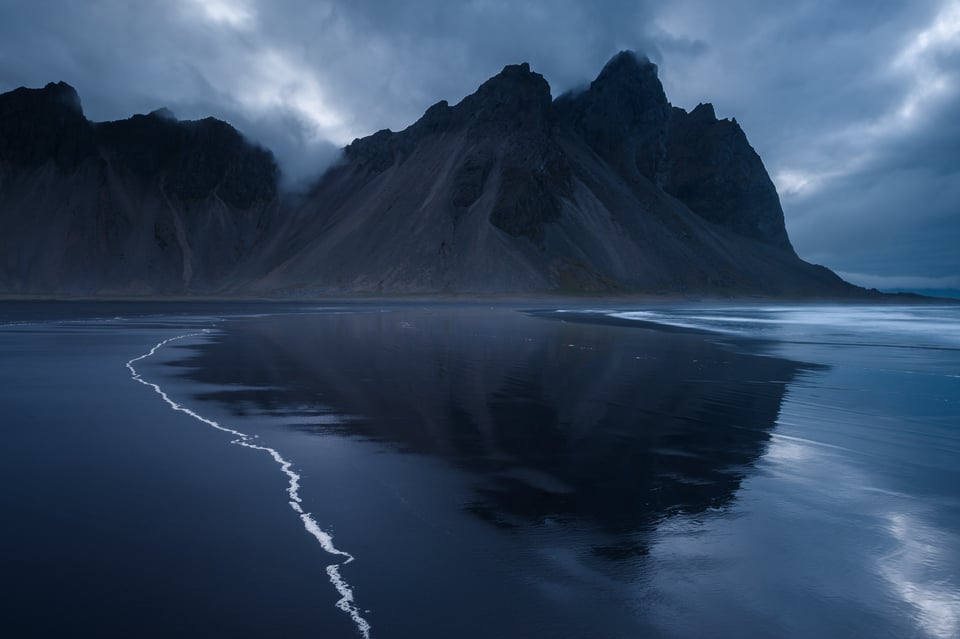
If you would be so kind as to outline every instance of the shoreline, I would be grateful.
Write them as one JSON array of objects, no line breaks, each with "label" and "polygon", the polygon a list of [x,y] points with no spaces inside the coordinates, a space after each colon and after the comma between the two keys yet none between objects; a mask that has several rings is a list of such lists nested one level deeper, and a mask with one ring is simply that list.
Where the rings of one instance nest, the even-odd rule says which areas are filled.
[{"label": "shoreline", "polygon": [[824,304],[960,304],[960,299],[928,296],[912,293],[877,293],[858,296],[783,296],[741,295],[719,296],[675,293],[671,294],[627,293],[617,295],[557,294],[542,293],[464,294],[333,295],[292,297],[244,295],[57,295],[35,294],[0,294],[0,302],[97,303],[220,303],[239,304],[244,303],[283,304],[382,304],[386,303],[409,304],[431,303],[442,304],[584,304],[601,303],[652,304]]}]

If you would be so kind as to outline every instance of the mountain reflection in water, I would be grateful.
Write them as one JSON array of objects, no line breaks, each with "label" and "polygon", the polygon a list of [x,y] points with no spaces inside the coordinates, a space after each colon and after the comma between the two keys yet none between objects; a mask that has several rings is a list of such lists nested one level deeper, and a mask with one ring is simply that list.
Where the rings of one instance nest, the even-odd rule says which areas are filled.
[{"label": "mountain reflection in water", "polygon": [[[729,504],[754,461],[763,453],[789,381],[811,366],[780,359],[739,353],[692,334],[610,325],[551,321],[505,309],[396,307],[381,311],[276,316],[239,320],[178,364],[191,380],[220,387],[199,397],[225,403],[236,416],[267,414],[287,418],[292,428],[374,439],[411,452],[436,456],[475,477],[473,496],[463,505],[482,518],[506,529],[556,520],[580,520],[612,534],[615,541],[594,548],[597,554],[614,558],[645,551],[630,533],[642,532],[672,512],[694,513]],[[345,424],[323,418],[333,412],[357,416]]]}]

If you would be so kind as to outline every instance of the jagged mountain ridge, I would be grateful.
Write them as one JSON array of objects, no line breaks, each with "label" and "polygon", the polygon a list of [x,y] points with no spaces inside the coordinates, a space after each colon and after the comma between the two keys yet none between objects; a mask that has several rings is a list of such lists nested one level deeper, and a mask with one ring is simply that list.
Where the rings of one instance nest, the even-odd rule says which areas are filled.
[{"label": "jagged mountain ridge", "polygon": [[346,146],[341,162],[327,171],[303,197],[285,200],[278,195],[276,166],[270,153],[247,142],[230,125],[213,119],[180,123],[163,110],[112,123],[88,123],[73,89],[61,83],[36,90],[22,89],[0,96],[0,219],[8,231],[0,241],[0,291],[12,293],[89,294],[249,294],[283,296],[366,294],[629,292],[846,296],[860,291],[826,269],[800,261],[788,241],[778,196],[761,162],[736,122],[716,119],[711,105],[701,105],[689,113],[667,103],[654,65],[625,51],[611,59],[587,90],[553,99],[547,81],[524,64],[509,66],[455,106],[441,100],[403,132],[381,131]]},{"label": "jagged mountain ridge", "polygon": [[576,95],[561,96],[556,103],[565,118],[589,145],[628,181],[638,173],[681,201],[691,210],[707,220],[740,234],[793,250],[787,235],[779,198],[760,158],[753,149],[736,120],[717,120],[712,104],[700,104],[689,113],[668,103],[658,78],[656,66],[645,60],[639,62],[631,52],[621,52],[609,62],[588,90]]},{"label": "jagged mountain ridge", "polygon": [[163,110],[117,122],[92,123],[84,117],[76,90],[62,82],[39,89],[19,89],[0,96],[0,221],[5,231],[0,237],[0,292],[27,294],[122,294],[129,295],[216,292],[236,276],[236,270],[262,236],[278,205],[277,170],[272,154],[249,143],[227,123],[212,118],[196,121],[179,121]]},{"label": "jagged mountain ridge", "polygon": [[654,65],[625,51],[612,59],[586,91],[552,100],[548,83],[525,64],[508,66],[455,106],[440,101],[403,132],[382,131],[346,146],[343,162],[324,175],[268,250],[270,271],[253,285],[257,291],[313,294],[471,292],[613,292],[620,291],[792,295],[842,295],[855,290],[826,269],[800,261],[789,242],[776,189],[736,121],[717,120],[709,104],[688,113],[667,103]]}]

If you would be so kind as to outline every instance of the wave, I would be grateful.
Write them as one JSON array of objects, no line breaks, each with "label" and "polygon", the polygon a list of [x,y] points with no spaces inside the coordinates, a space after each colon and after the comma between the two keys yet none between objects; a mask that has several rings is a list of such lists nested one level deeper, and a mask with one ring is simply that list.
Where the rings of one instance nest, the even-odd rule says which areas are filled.
[{"label": "wave", "polygon": [[615,319],[697,331],[704,331],[722,335],[800,344],[824,344],[839,346],[905,348],[960,351],[960,308],[943,307],[811,305],[805,306],[761,307],[741,306],[719,307],[686,307],[643,309],[561,309],[558,313],[586,315],[599,315]]}]

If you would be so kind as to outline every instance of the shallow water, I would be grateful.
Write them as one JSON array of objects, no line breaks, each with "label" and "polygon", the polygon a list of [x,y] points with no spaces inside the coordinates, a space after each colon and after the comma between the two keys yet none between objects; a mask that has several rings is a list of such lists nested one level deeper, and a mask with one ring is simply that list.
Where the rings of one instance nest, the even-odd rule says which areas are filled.
[{"label": "shallow water", "polygon": [[0,306],[0,406],[3,410],[2,501],[3,620],[13,636],[49,636],[83,628],[100,637],[177,635],[437,637],[957,637],[960,626],[960,307],[765,306],[523,309],[443,305],[6,305]]}]

